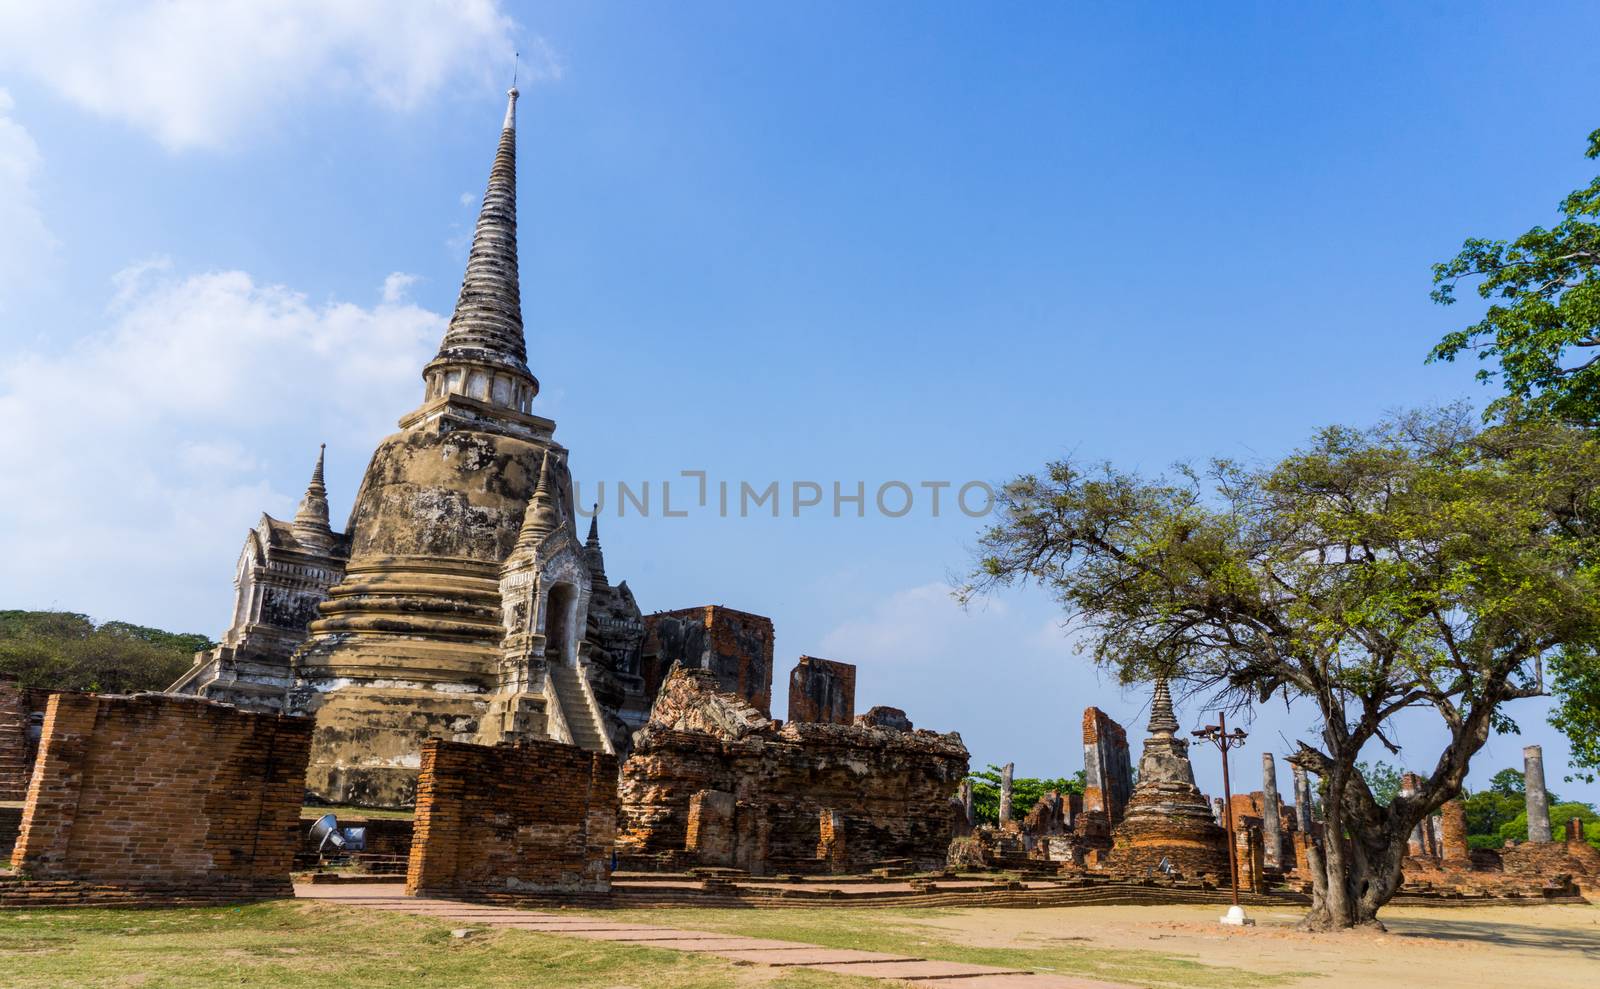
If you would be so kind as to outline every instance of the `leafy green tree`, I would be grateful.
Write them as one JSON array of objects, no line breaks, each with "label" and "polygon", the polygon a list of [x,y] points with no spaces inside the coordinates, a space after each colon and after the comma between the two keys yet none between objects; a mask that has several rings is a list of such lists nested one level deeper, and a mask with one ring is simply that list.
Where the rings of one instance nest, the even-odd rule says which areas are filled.
[{"label": "leafy green tree", "polygon": [[86,615],[63,612],[10,611],[0,611],[0,674],[19,680],[23,687],[120,693],[165,689],[192,664],[194,653],[213,645],[204,635],[182,634],[120,622],[107,622],[97,627]]},{"label": "leafy green tree", "polygon": [[[1039,799],[1052,790],[1065,794],[1072,793],[1082,794],[1084,787],[1084,772],[1080,770],[1072,778],[1035,778],[1013,777],[1013,814],[1018,820],[1032,809]],[[998,824],[1001,780],[1001,767],[991,764],[986,769],[972,773],[968,778],[972,785],[973,795],[974,815],[979,823]]]},{"label": "leafy green tree", "polygon": [[[1469,238],[1456,257],[1433,266],[1434,300],[1446,306],[1456,303],[1456,290],[1463,281],[1475,281],[1478,295],[1491,302],[1484,316],[1475,323],[1447,334],[1430,354],[1430,361],[1452,361],[1464,353],[1475,352],[1480,362],[1497,362],[1498,368],[1479,368],[1479,380],[1500,380],[1507,392],[1490,411],[1521,407],[1571,422],[1600,424],[1600,260],[1600,179],[1598,175],[1588,186],[1570,193],[1560,204],[1561,220],[1549,229],[1537,225],[1512,241]],[[1600,158],[1600,129],[1589,135],[1587,157]]]},{"label": "leafy green tree", "polygon": [[[1538,225],[1511,241],[1470,237],[1456,256],[1433,267],[1434,299],[1445,306],[1457,302],[1456,289],[1465,282],[1475,283],[1477,294],[1490,303],[1481,319],[1446,335],[1433,349],[1429,361],[1452,361],[1469,351],[1485,364],[1477,373],[1481,381],[1499,380],[1506,393],[1490,405],[1490,415],[1544,416],[1600,429],[1600,221],[1600,179],[1598,175],[1590,184],[1567,195],[1559,205],[1560,220],[1548,229]],[[1591,650],[1563,650],[1552,657],[1548,686],[1557,703],[1549,721],[1572,742],[1571,778],[1593,782],[1600,771],[1600,659]],[[1600,129],[1588,135],[1587,158],[1600,158]],[[1589,565],[1600,565],[1592,556]]]},{"label": "leafy green tree", "polygon": [[[1312,855],[1313,905],[1303,925],[1315,930],[1371,924],[1398,886],[1409,833],[1461,789],[1470,760],[1496,728],[1511,728],[1501,705],[1539,693],[1535,667],[1559,647],[1592,649],[1600,627],[1600,590],[1592,573],[1572,566],[1569,543],[1584,537],[1562,528],[1561,513],[1576,500],[1600,503],[1592,489],[1600,479],[1600,452],[1584,432],[1543,426],[1532,436],[1505,427],[1479,435],[1460,408],[1397,417],[1366,430],[1331,427],[1281,463],[1257,470],[1218,460],[1204,472],[1183,468],[1177,480],[1148,479],[1107,466],[1091,471],[1064,460],[1008,483],[999,494],[1000,521],[982,535],[980,556],[963,598],[1025,580],[1050,588],[1081,629],[1081,648],[1129,684],[1167,675],[1217,693],[1216,702],[1242,708],[1278,696],[1315,707],[1314,736],[1300,740],[1296,758],[1320,777],[1327,833],[1352,836]],[[1448,739],[1418,793],[1380,805],[1354,765],[1368,742],[1398,750],[1383,734],[1388,720],[1404,710],[1434,711]]]},{"label": "leafy green tree", "polygon": [[1505,786],[1509,781],[1502,781],[1505,771],[1496,776],[1488,790],[1463,795],[1463,802],[1467,824],[1468,842],[1471,847],[1494,849],[1501,847],[1503,841],[1499,836],[1500,828],[1525,813],[1525,797],[1520,791],[1514,792]]},{"label": "leafy green tree", "polygon": [[1507,768],[1496,773],[1491,779],[1490,790],[1498,794],[1516,797],[1521,800],[1525,794],[1525,785],[1526,779],[1523,771],[1513,768]]},{"label": "leafy green tree", "polygon": [[1400,792],[1402,770],[1380,760],[1370,765],[1364,761],[1358,761],[1355,765],[1356,770],[1366,782],[1373,795],[1373,799],[1381,806],[1388,806]]}]

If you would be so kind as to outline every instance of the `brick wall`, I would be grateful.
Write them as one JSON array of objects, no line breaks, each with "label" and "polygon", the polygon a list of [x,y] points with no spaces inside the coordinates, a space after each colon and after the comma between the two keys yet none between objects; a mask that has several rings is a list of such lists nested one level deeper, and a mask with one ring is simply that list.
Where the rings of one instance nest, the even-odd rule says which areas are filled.
[{"label": "brick wall", "polygon": [[157,900],[176,893],[190,898],[243,899],[292,895],[289,873],[300,838],[299,817],[312,724],[310,719],[251,713],[199,698],[159,694],[124,696],[57,694],[49,699],[37,766],[26,799],[21,830],[11,865],[33,880],[57,880],[146,891]]},{"label": "brick wall", "polygon": [[765,717],[770,717],[775,632],[770,618],[719,606],[705,606],[645,616],[646,638],[643,649],[647,697],[653,701],[660,686],[673,664],[708,670],[715,674],[723,690],[743,698]]},{"label": "brick wall", "polygon": [[856,669],[854,665],[802,655],[790,676],[788,703],[788,720],[793,721],[848,725],[854,722]]},{"label": "brick wall", "polygon": [[24,798],[31,766],[31,759],[26,734],[27,712],[23,694],[14,681],[0,679],[0,801],[20,801]]},{"label": "brick wall", "polygon": [[483,746],[432,739],[424,743],[406,888],[413,895],[463,895],[514,894],[520,891],[608,891],[617,815],[616,757],[554,742],[528,741],[515,746]]}]

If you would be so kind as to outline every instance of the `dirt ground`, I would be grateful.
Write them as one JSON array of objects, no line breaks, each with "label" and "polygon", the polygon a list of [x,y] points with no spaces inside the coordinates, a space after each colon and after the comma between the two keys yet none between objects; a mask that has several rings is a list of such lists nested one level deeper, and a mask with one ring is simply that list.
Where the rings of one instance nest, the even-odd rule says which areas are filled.
[{"label": "dirt ground", "polygon": [[1155,950],[1190,957],[1200,963],[1231,966],[1273,975],[1301,974],[1285,985],[1370,989],[1401,987],[1596,989],[1600,986],[1600,905],[1460,908],[1396,908],[1382,912],[1390,933],[1305,934],[1291,929],[1299,914],[1259,908],[1251,912],[1255,928],[1221,928],[1214,907],[1089,907],[1024,910],[972,910],[925,918],[921,923],[947,931],[951,939],[982,946],[1038,947],[1067,941],[1091,947]]}]

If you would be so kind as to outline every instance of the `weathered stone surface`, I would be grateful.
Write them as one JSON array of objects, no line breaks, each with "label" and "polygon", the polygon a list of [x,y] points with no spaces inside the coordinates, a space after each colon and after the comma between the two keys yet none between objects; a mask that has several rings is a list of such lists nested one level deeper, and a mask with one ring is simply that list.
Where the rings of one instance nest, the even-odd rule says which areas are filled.
[{"label": "weathered stone surface", "polygon": [[1154,873],[1164,859],[1171,869],[1185,876],[1212,875],[1222,877],[1230,875],[1225,831],[1214,822],[1210,805],[1195,785],[1186,740],[1175,737],[1179,726],[1172,709],[1167,682],[1158,681],[1138,779],[1122,823],[1112,831],[1113,846],[1107,858],[1108,869],[1142,876]]},{"label": "weathered stone surface", "polygon": [[1126,733],[1122,726],[1096,707],[1085,709],[1083,720],[1085,783],[1083,798],[1085,810],[1102,810],[1112,826],[1120,823],[1132,792],[1132,772]]},{"label": "weathered stone surface", "polygon": [[854,720],[856,669],[854,665],[802,655],[789,677],[788,720],[793,721],[850,725]]},{"label": "weathered stone surface", "polygon": [[1468,828],[1464,803],[1458,798],[1446,802],[1441,808],[1441,861],[1448,866],[1465,868],[1470,866],[1471,856],[1468,840]]},{"label": "weathered stone surface", "polygon": [[204,699],[162,694],[123,696],[56,694],[47,709],[39,763],[29,787],[20,834],[10,861],[35,880],[64,880],[89,886],[113,886],[161,900],[177,895],[249,898],[291,895],[290,871],[299,838],[299,819],[311,725],[307,719],[246,712]]},{"label": "weathered stone surface", "polygon": [[[1419,822],[1413,829],[1408,841],[1408,854],[1413,857],[1422,857],[1427,855],[1426,845],[1423,822]],[[1420,790],[1423,783],[1421,777],[1413,773],[1403,773],[1400,780],[1399,795],[1403,797],[1414,797]]]},{"label": "weathered stone surface", "polygon": [[771,686],[773,670],[774,631],[770,618],[719,606],[706,606],[651,614],[644,618],[646,633],[644,646],[645,686],[651,697],[675,664],[684,668],[707,670],[714,674],[722,690],[744,699],[764,717],[771,717]]},{"label": "weathered stone surface", "polygon": [[1278,795],[1275,761],[1271,753],[1262,753],[1263,779],[1263,795],[1261,844],[1263,848],[1264,868],[1279,870],[1284,866],[1282,819],[1286,816]]},{"label": "weathered stone surface", "polygon": [[901,732],[910,732],[914,730],[913,724],[903,709],[879,705],[872,708],[864,714],[857,715],[854,724],[859,727],[878,728]]},{"label": "weathered stone surface", "polygon": [[1308,772],[1302,765],[1292,762],[1295,818],[1298,829],[1302,834],[1310,834],[1313,829],[1314,819]]},{"label": "weathered stone surface", "polygon": [[424,745],[406,891],[412,895],[510,894],[533,891],[605,891],[610,889],[610,865],[616,822],[616,762],[612,756],[550,741],[526,741],[513,746],[490,747],[433,740]]},{"label": "weathered stone surface", "polygon": [[1525,769],[1525,796],[1528,819],[1529,843],[1551,842],[1553,838],[1549,812],[1549,804],[1542,758],[1542,746],[1535,745],[1524,747]]},{"label": "weathered stone surface", "polygon": [[998,819],[1003,829],[1012,819],[1013,778],[1014,770],[1014,763],[1008,761],[1001,769],[1001,779],[999,799]]},{"label": "weathered stone surface", "polygon": [[[620,851],[635,866],[729,865],[757,874],[829,872],[864,868],[889,859],[906,859],[929,868],[943,865],[953,830],[949,804],[967,770],[967,753],[958,735],[867,726],[789,722],[780,728],[740,697],[725,691],[712,671],[679,668],[663,684],[648,725],[634,736],[634,751],[622,768]],[[731,800],[731,840],[712,840],[705,828],[725,815]],[[704,861],[700,850],[711,849],[716,861]]]}]

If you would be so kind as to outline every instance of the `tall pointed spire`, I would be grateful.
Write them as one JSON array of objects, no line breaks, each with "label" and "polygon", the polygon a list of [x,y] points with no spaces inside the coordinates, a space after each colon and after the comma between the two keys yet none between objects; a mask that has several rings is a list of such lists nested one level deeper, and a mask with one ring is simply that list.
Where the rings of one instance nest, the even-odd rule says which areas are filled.
[{"label": "tall pointed spire", "polygon": [[527,367],[525,339],[521,312],[516,233],[515,112],[518,89],[508,90],[508,101],[499,142],[482,203],[460,293],[437,355],[424,371],[429,400],[453,393],[526,413],[539,384]]},{"label": "tall pointed spire", "polygon": [[591,517],[589,530],[585,546],[585,556],[592,582],[596,586],[609,586],[604,568],[604,559],[598,533],[598,503],[596,503]]},{"label": "tall pointed spire", "polygon": [[561,521],[550,486],[550,456],[547,450],[543,456],[537,485],[525,511],[524,519],[516,545],[516,550],[530,549],[537,545],[544,537],[559,528]]},{"label": "tall pointed spire", "polygon": [[331,536],[331,528],[329,522],[329,509],[324,479],[325,443],[319,446],[319,454],[307,489],[299,505],[292,526],[298,538],[314,541]]},{"label": "tall pointed spire", "polygon": [[1151,716],[1147,728],[1153,734],[1174,735],[1180,727],[1175,715],[1167,677],[1160,677],[1156,683],[1151,708]]}]

